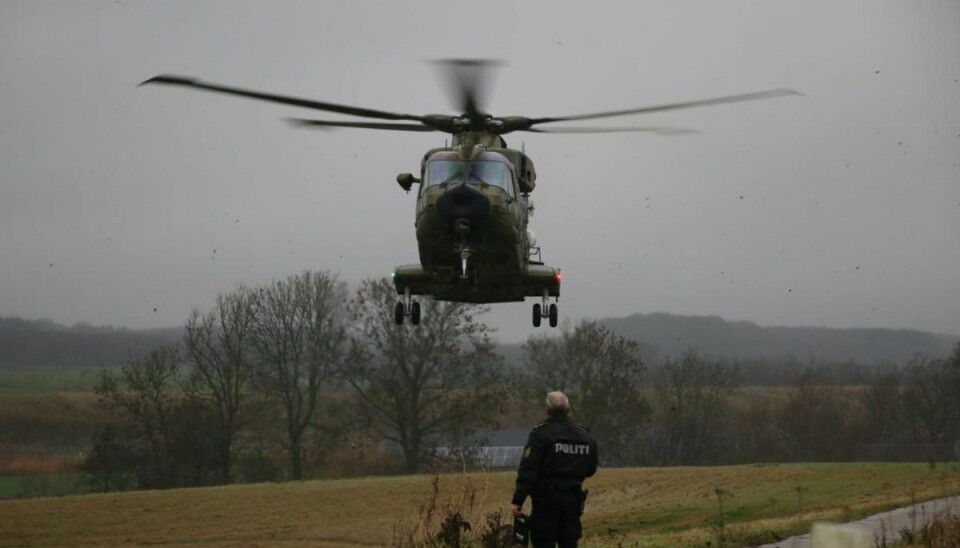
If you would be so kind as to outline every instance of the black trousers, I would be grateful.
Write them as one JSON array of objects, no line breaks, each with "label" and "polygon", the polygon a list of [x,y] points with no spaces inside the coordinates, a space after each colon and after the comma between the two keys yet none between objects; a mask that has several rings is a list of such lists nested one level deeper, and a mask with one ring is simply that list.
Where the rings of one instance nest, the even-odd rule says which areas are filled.
[{"label": "black trousers", "polygon": [[582,534],[580,518],[581,500],[581,489],[552,493],[548,496],[533,497],[530,524],[531,542],[535,548],[553,547],[558,545],[562,548],[572,548],[577,546],[578,541]]}]

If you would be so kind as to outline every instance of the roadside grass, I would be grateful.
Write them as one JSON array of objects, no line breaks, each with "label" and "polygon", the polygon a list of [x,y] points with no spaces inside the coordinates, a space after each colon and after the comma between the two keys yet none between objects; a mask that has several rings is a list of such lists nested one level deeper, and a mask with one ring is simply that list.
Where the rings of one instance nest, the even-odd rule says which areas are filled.
[{"label": "roadside grass", "polygon": [[[709,468],[689,468],[639,469],[633,478],[626,471],[612,470],[613,474],[626,474],[613,490],[604,490],[585,517],[584,525],[591,533],[584,546],[601,546],[611,544],[652,546],[738,546],[776,541],[791,535],[806,532],[814,521],[850,521],[887,509],[960,492],[960,471],[954,466],[938,470],[923,464],[834,464],[755,465]],[[724,514],[720,515],[716,492],[720,488],[724,493]]]},{"label": "roadside grass", "polygon": [[[960,512],[954,510],[940,513],[929,523],[915,528],[905,528],[900,531],[901,540],[890,545],[894,547],[906,547],[919,546],[937,548],[954,548],[960,545]],[[881,543],[880,548],[887,548],[887,543]]]},{"label": "roadside grass", "polygon": [[[472,526],[472,536],[483,527],[483,517],[497,512],[506,515],[515,475],[514,471],[465,474],[400,476],[89,495],[0,502],[0,537],[41,545],[117,545],[165,543],[238,545],[397,545],[397,538],[427,538],[452,511],[459,511]],[[846,463],[664,468],[603,469],[585,485],[591,490],[584,519],[584,546],[734,546],[773,541],[807,530],[813,521],[846,521],[910,503],[960,493],[960,471],[955,465]],[[425,505],[437,496],[436,511],[424,514]],[[718,492],[723,493],[723,515],[719,512]]]}]

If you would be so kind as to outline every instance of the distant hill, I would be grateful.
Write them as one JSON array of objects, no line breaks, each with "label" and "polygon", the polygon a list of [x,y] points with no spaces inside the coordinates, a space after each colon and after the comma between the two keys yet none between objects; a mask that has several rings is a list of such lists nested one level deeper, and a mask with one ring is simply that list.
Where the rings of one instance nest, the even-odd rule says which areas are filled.
[{"label": "distant hill", "polygon": [[59,365],[110,366],[122,364],[132,356],[144,354],[160,346],[180,340],[183,332],[182,328],[172,328],[135,330],[105,326],[93,326],[82,322],[71,327],[44,320],[30,320],[14,317],[0,317],[0,365]]},{"label": "distant hill", "polygon": [[[841,329],[817,327],[765,327],[746,321],[728,321],[716,316],[685,316],[662,313],[652,313],[597,320],[603,325],[624,337],[646,343],[661,356],[677,355],[692,347],[704,356],[743,360],[788,357],[803,361],[874,363],[905,363],[918,354],[936,357],[947,356],[960,337],[919,331],[870,328]],[[28,320],[12,317],[0,317],[0,365],[71,365],[108,366],[122,364],[132,356],[144,354],[162,345],[179,341],[183,333],[183,327],[137,330],[80,323],[73,326],[65,326],[46,320]],[[522,355],[521,344],[502,344],[497,347],[511,365],[519,365]]]},{"label": "distant hill", "polygon": [[610,318],[599,320],[601,324],[624,337],[653,345],[659,349],[661,355],[676,355],[692,347],[705,356],[740,359],[792,357],[804,361],[811,359],[828,362],[883,363],[904,363],[920,353],[932,357],[943,357],[949,353],[960,337],[903,329],[858,328],[844,329],[817,327],[764,327],[746,321],[728,321],[716,316],[683,316],[664,313],[636,314],[622,318]]}]

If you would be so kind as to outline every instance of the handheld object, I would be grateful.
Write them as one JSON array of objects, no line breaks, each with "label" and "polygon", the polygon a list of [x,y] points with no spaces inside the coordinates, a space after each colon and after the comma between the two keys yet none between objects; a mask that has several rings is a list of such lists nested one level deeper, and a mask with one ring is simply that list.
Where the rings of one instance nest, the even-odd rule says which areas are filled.
[{"label": "handheld object", "polygon": [[515,516],[513,526],[513,539],[515,544],[527,546],[529,542],[529,517],[524,514],[519,514]]}]

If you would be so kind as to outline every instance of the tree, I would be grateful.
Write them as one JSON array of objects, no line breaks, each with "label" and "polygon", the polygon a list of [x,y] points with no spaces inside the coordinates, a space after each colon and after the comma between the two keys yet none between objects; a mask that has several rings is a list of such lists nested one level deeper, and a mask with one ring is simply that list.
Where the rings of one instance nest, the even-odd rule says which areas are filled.
[{"label": "tree", "polygon": [[787,401],[781,412],[780,420],[783,429],[790,437],[792,444],[791,454],[794,459],[823,461],[844,460],[852,458],[855,450],[854,443],[857,437],[852,432],[853,417],[851,411],[850,396],[846,395],[841,388],[824,382],[816,377],[812,371],[806,371],[798,377],[787,396]]},{"label": "tree", "polygon": [[527,372],[527,384],[538,397],[553,389],[569,392],[577,419],[589,427],[600,443],[602,457],[605,464],[630,464],[636,461],[636,445],[640,432],[640,425],[650,413],[649,405],[639,392],[644,370],[639,343],[625,339],[594,322],[582,322],[572,331],[564,331],[559,338],[535,337],[528,339],[523,348]]},{"label": "tree", "polygon": [[663,464],[695,464],[721,461],[730,459],[731,446],[724,441],[723,434],[730,431],[726,423],[730,412],[729,399],[739,386],[739,373],[737,369],[719,362],[708,362],[690,348],[677,359],[667,358],[660,371],[657,393],[659,404],[659,416],[656,426],[651,433],[653,437],[648,445],[654,461]]},{"label": "tree", "polygon": [[218,463],[221,483],[230,483],[234,457],[234,447],[236,435],[242,426],[241,415],[252,394],[250,384],[253,377],[254,353],[253,339],[255,323],[255,293],[247,288],[241,287],[231,293],[219,295],[213,309],[203,316],[195,310],[187,321],[183,342],[186,360],[191,367],[189,388],[192,396],[207,406],[215,419],[215,434],[213,442],[217,449]]},{"label": "tree", "polygon": [[954,442],[960,447],[960,342],[957,342],[954,347],[952,353],[944,360],[948,378],[950,406],[952,410],[952,418],[950,422],[952,427],[948,434],[953,436]]},{"label": "tree", "polygon": [[141,462],[145,460],[143,454],[135,444],[134,438],[123,425],[108,422],[99,426],[94,438],[94,443],[89,455],[82,464],[82,469],[88,476],[95,489],[101,491],[124,490],[134,487],[137,482],[136,472]]},{"label": "tree", "polygon": [[173,409],[176,404],[176,397],[173,391],[178,381],[179,352],[176,347],[166,346],[152,352],[142,358],[132,360],[123,366],[119,378],[104,371],[95,390],[103,407],[126,418],[129,426],[128,435],[132,436],[139,446],[145,468],[138,475],[143,487],[170,487],[174,485],[173,464],[168,457],[168,448],[165,442],[171,437]]},{"label": "tree", "polygon": [[957,397],[955,390],[955,370],[948,359],[928,359],[924,356],[917,356],[906,368],[906,386],[904,392],[904,409],[911,421],[915,439],[920,442],[932,444],[949,442],[956,431],[952,420],[956,417]]},{"label": "tree", "polygon": [[388,279],[364,280],[351,304],[351,314],[356,331],[352,357],[343,369],[343,377],[356,393],[359,411],[371,429],[380,436],[399,445],[403,453],[405,471],[416,472],[438,437],[494,423],[504,391],[504,360],[495,353],[488,327],[475,319],[484,309],[474,305],[428,300],[423,303],[423,318],[419,326],[397,325],[391,312],[397,294]]},{"label": "tree", "polygon": [[[790,439],[775,419],[780,409],[777,392],[771,390],[753,391],[748,398],[744,399],[742,406],[735,408],[729,422],[735,425],[736,446],[740,462],[779,462],[785,460],[790,454]],[[731,459],[723,459],[729,463]]]},{"label": "tree", "polygon": [[909,432],[907,427],[908,423],[906,411],[904,407],[904,390],[901,372],[892,368],[887,370],[880,372],[858,397],[863,412],[860,430],[866,443],[886,445],[908,441]]},{"label": "tree", "polygon": [[[124,365],[119,375],[103,372],[95,389],[100,403],[113,417],[114,423],[104,425],[97,437],[87,468],[105,487],[123,486],[125,476],[134,475],[140,488],[163,488],[209,484],[216,468],[212,446],[207,442],[212,438],[209,426],[211,417],[195,406],[182,392],[181,357],[178,347],[164,346],[142,357],[133,359]],[[119,471],[114,467],[128,467]]]},{"label": "tree", "polygon": [[347,300],[346,286],[333,275],[322,271],[299,274],[258,289],[254,299],[253,343],[258,356],[258,382],[266,394],[279,402],[282,408],[286,447],[290,454],[292,479],[303,479],[304,435],[310,426],[317,411],[321,388],[330,380],[342,359],[345,348],[344,307]]}]

